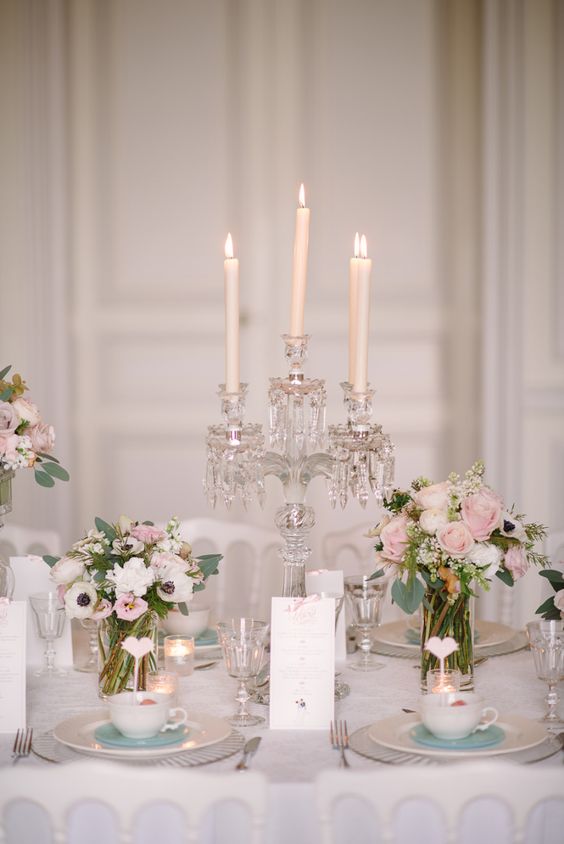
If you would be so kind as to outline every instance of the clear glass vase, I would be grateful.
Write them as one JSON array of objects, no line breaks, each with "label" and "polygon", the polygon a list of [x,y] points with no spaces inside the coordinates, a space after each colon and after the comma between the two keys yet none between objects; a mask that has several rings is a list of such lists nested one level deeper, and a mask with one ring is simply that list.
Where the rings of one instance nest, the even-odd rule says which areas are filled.
[{"label": "clear glass vase", "polygon": [[460,688],[464,690],[472,690],[474,685],[474,597],[460,594],[453,600],[445,588],[427,589],[422,605],[421,652],[421,689],[427,692],[427,671],[440,667],[439,659],[425,649],[426,642],[432,637],[438,636],[440,638],[451,637],[458,643],[458,649],[444,659],[444,669],[455,669],[461,672]]},{"label": "clear glass vase", "polygon": [[[0,530],[3,526],[3,517],[12,511],[12,488],[11,483],[14,476],[14,471],[0,468]],[[4,558],[0,551],[0,597],[12,598],[14,593],[15,581],[14,575],[8,560]]]},{"label": "clear glass vase", "polygon": [[123,642],[129,635],[138,638],[148,637],[154,641],[154,652],[146,655],[140,660],[138,675],[138,690],[146,690],[148,672],[156,670],[158,639],[157,641],[158,617],[154,612],[147,612],[134,621],[125,621],[117,618],[113,615],[99,622],[98,633],[99,679],[99,697],[106,698],[121,692],[133,690],[135,661],[131,655],[121,647]]}]

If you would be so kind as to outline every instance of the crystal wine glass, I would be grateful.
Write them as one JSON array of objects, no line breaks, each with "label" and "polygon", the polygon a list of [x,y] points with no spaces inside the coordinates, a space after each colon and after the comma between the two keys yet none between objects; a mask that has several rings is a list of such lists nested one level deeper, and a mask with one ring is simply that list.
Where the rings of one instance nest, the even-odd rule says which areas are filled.
[{"label": "crystal wine glass", "polygon": [[548,684],[548,692],[545,698],[547,712],[540,720],[549,728],[561,729],[564,725],[564,721],[557,711],[559,700],[557,689],[558,682],[564,679],[564,620],[559,620],[531,622],[527,624],[527,632],[533,656],[537,676]]},{"label": "crystal wine glass", "polygon": [[265,643],[269,625],[267,623],[250,618],[237,618],[217,624],[218,635],[226,667],[229,675],[239,680],[239,687],[236,699],[239,704],[239,711],[226,720],[235,726],[253,726],[264,722],[264,717],[252,715],[246,707],[250,696],[246,683],[256,677],[263,662]]},{"label": "crystal wine glass", "polygon": [[382,604],[386,594],[387,583],[381,579],[375,580],[370,580],[368,575],[347,576],[344,582],[346,599],[351,612],[352,622],[362,635],[360,646],[361,652],[358,660],[351,665],[352,669],[365,672],[379,669],[385,666],[375,661],[371,653],[372,638],[371,633],[380,623]]},{"label": "crystal wine glass", "polygon": [[[335,593],[331,593],[323,591],[317,592],[309,592],[308,594],[318,595],[322,598],[333,598],[335,601],[335,633],[337,626],[344,602],[344,594]],[[339,681],[335,678],[334,695],[336,700],[341,700],[350,694],[350,688],[348,684]]]},{"label": "crystal wine glass", "polygon": [[67,672],[55,665],[56,651],[54,641],[61,637],[64,630],[66,619],[65,608],[61,603],[56,593],[45,592],[31,595],[29,599],[33,614],[36,630],[39,637],[45,640],[46,644],[44,655],[44,665],[35,672],[35,676],[64,676]]}]

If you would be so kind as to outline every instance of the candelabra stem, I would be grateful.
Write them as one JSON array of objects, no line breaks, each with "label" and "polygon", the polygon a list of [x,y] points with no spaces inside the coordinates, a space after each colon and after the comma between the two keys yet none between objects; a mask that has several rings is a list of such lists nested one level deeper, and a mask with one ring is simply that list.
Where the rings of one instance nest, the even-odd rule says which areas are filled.
[{"label": "candelabra stem", "polygon": [[282,597],[305,597],[305,565],[311,552],[306,543],[307,537],[315,522],[314,509],[302,503],[288,503],[281,508],[277,512],[275,521],[285,543],[280,552],[284,568]]}]

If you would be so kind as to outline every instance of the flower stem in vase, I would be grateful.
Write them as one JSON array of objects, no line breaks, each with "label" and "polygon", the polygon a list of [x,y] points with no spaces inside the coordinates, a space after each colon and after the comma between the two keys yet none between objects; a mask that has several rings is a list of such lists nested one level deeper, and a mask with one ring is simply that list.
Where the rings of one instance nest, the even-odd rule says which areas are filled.
[{"label": "flower stem in vase", "polygon": [[148,637],[155,639],[155,652],[148,654],[139,661],[138,679],[137,686],[138,690],[145,690],[148,671],[156,669],[156,643],[157,621],[153,613],[147,612],[133,622],[110,618],[102,622],[99,631],[99,649],[100,657],[99,692],[102,697],[110,696],[133,687],[135,664],[135,660],[133,656],[122,648],[122,643],[129,635],[138,638]]},{"label": "flower stem in vase", "polygon": [[474,643],[473,600],[471,596],[460,594],[454,598],[444,589],[437,590],[431,589],[426,592],[423,604],[421,646],[421,688],[425,691],[428,671],[439,667],[439,659],[425,648],[426,642],[432,637],[437,636],[442,639],[448,636],[454,638],[458,645],[458,649],[445,658],[445,669],[458,669],[462,675],[461,688],[468,690],[473,688]]}]

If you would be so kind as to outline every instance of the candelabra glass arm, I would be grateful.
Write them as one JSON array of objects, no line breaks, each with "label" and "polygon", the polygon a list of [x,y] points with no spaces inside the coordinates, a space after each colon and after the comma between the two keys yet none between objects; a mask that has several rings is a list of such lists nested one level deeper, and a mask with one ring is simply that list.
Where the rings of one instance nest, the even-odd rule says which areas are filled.
[{"label": "candelabra glass arm", "polygon": [[291,470],[288,460],[285,456],[271,451],[269,451],[264,454],[263,466],[263,476],[272,475],[278,477],[282,484],[286,485],[289,481]]},{"label": "candelabra glass arm", "polygon": [[308,456],[303,462],[299,474],[300,483],[307,486],[314,477],[322,476],[326,479],[331,479],[334,469],[334,458],[329,454],[322,452],[317,452]]}]

